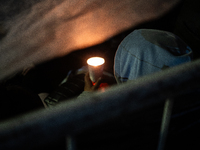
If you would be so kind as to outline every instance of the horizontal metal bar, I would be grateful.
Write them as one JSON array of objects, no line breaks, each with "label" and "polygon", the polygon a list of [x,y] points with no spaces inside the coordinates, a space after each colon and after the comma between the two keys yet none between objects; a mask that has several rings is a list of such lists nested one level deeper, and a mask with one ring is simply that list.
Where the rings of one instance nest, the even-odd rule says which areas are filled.
[{"label": "horizontal metal bar", "polygon": [[83,99],[73,99],[69,101],[58,104],[54,108],[38,110],[29,114],[26,114],[0,123],[0,149],[13,149],[24,148],[28,149],[35,148],[42,145],[46,142],[49,142],[65,135],[72,135],[101,123],[105,122],[114,117],[116,118],[120,115],[125,115],[144,110],[149,107],[164,102],[166,98],[171,98],[185,91],[195,87],[200,83],[200,59],[183,65],[168,69],[149,76],[143,77],[129,83],[125,83],[121,85],[117,85],[109,89],[103,93],[95,93],[90,96]]}]

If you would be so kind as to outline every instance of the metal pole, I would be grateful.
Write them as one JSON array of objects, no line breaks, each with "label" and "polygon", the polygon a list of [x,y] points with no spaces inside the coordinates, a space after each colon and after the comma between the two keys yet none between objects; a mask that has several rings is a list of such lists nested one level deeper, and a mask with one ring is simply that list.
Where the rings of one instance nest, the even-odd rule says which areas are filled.
[{"label": "metal pole", "polygon": [[164,148],[168,132],[168,129],[170,121],[172,110],[173,104],[173,100],[171,99],[167,99],[165,103],[164,108],[161,127],[160,134],[160,136],[158,146],[158,150],[164,150]]},{"label": "metal pole", "polygon": [[67,136],[66,139],[66,149],[69,150],[76,150],[76,144],[75,140],[73,136]]}]

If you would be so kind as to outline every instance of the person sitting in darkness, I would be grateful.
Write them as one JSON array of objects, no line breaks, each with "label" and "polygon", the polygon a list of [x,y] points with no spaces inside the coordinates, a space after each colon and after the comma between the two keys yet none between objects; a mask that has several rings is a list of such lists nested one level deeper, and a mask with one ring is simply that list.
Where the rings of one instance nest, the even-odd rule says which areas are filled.
[{"label": "person sitting in darkness", "polygon": [[[114,66],[114,76],[118,84],[130,81],[131,80],[135,80],[140,77],[154,73],[162,70],[166,68],[175,66],[184,63],[188,62],[192,60],[192,51],[190,47],[182,40],[174,34],[166,31],[157,30],[153,29],[139,29],[134,31],[124,38],[124,39],[120,44],[117,50],[115,55]],[[48,107],[53,106],[59,102],[60,100],[64,100],[69,99],[76,96],[80,98],[87,96],[97,90],[102,80],[99,78],[95,85],[93,85],[88,73],[84,74],[81,74],[73,76],[65,83],[60,85],[58,89],[46,97],[44,101]]]},{"label": "person sitting in darkness", "polygon": [[[193,55],[191,48],[182,40],[174,34],[166,31],[157,30],[153,29],[138,29],[140,30],[135,30],[128,35],[121,43],[118,48],[115,55],[114,68],[114,75],[116,80],[118,84],[129,81],[130,80],[134,80],[140,77],[154,73],[162,70],[166,68],[172,67],[188,62],[192,61]],[[93,86],[88,74],[88,72],[85,76],[85,83],[84,92],[79,95],[79,98],[87,95],[93,91],[97,90],[100,84],[100,80],[98,80],[96,85]]]}]

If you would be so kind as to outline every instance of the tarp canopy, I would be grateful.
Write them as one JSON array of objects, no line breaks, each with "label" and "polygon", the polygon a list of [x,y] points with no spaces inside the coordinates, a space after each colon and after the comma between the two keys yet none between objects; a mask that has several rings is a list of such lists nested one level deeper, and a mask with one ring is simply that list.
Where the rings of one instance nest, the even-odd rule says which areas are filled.
[{"label": "tarp canopy", "polygon": [[0,10],[1,14],[0,31],[2,36],[0,42],[0,81],[4,79],[8,76],[32,64],[36,64],[58,57],[66,55],[73,51],[101,43],[110,38],[118,34],[143,22],[158,18],[167,12],[180,1],[178,0],[114,0],[56,0],[58,1],[50,0],[39,1],[41,0],[24,1],[22,0],[18,1],[10,0],[7,1],[1,0]]}]

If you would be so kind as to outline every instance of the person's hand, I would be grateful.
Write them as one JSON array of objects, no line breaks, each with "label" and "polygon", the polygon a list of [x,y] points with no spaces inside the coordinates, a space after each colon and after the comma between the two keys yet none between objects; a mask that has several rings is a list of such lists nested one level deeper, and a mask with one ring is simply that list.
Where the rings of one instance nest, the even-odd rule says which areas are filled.
[{"label": "person's hand", "polygon": [[84,91],[88,91],[92,92],[98,89],[100,84],[101,84],[101,78],[99,78],[95,84],[94,86],[91,80],[90,81],[89,73],[86,73],[84,78],[85,84]]}]

